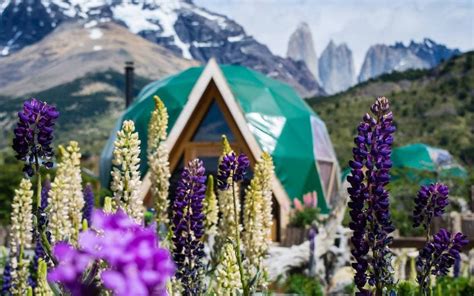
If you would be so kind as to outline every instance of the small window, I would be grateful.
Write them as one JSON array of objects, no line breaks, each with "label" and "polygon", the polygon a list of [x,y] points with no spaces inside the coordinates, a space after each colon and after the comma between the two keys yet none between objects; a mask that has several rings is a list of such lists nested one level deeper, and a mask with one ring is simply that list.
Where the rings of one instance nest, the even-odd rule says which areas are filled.
[{"label": "small window", "polygon": [[226,135],[229,141],[235,141],[235,137],[226,121],[224,116],[217,103],[216,100],[213,100],[206,113],[197,130],[192,139],[193,142],[220,142],[222,135]]}]

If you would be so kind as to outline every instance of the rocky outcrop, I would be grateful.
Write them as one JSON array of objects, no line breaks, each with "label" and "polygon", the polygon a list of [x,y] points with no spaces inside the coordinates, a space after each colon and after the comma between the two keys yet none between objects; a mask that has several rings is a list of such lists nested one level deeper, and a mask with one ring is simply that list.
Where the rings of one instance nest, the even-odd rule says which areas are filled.
[{"label": "rocky outcrop", "polygon": [[370,47],[367,53],[358,78],[359,82],[362,82],[385,73],[389,73],[395,71],[404,71],[410,69],[423,69],[435,67],[444,60],[448,59],[455,55],[460,55],[459,49],[448,49],[445,45],[439,44],[430,39],[425,38],[420,44],[413,41],[407,46],[400,42],[390,46],[381,44]]},{"label": "rocky outcrop", "polygon": [[320,82],[319,76],[318,63],[317,55],[315,50],[311,31],[307,23],[304,22],[299,24],[297,28],[290,37],[287,50],[287,57],[292,59],[296,61],[302,61],[306,63],[306,65],[318,82]]},{"label": "rocky outcrop", "polygon": [[322,89],[304,63],[300,63],[274,55],[268,48],[246,33],[239,24],[223,15],[217,14],[196,6],[190,1],[157,1],[147,0],[141,1],[109,0],[83,1],[55,0],[5,0],[0,6],[0,54],[6,56],[24,47],[35,43],[47,36],[60,24],[67,21],[85,20],[87,22],[97,22],[101,23],[113,21],[125,27],[130,31],[164,47],[187,59],[194,59],[206,63],[212,56],[220,63],[243,65],[275,78],[286,82],[291,85],[303,96],[307,96],[324,93]]},{"label": "rocky outcrop", "polygon": [[331,40],[321,55],[319,62],[319,74],[323,88],[329,94],[333,94],[347,89],[355,83],[355,79],[353,59],[352,52],[345,43],[337,45]]}]

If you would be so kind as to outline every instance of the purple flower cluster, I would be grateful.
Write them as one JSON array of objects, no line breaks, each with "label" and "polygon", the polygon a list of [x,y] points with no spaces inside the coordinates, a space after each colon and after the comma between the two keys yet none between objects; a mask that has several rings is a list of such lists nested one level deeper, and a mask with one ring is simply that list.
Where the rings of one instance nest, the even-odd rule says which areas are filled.
[{"label": "purple flower cluster", "polygon": [[[389,211],[389,194],[385,187],[390,179],[390,169],[392,165],[390,158],[393,139],[392,135],[396,130],[393,124],[393,116],[387,99],[379,96],[371,108],[372,115],[366,114],[358,127],[358,135],[354,138],[355,146],[353,150],[353,160],[349,162],[351,173],[347,179],[351,186],[348,190],[350,197],[349,205],[351,220],[349,226],[353,233],[351,240],[353,248],[352,253],[356,261],[352,265],[356,272],[355,277],[355,283],[359,290],[359,296],[369,293],[364,287],[367,282],[371,285],[379,287],[392,284],[392,273],[389,268],[391,253],[388,247],[393,238],[388,235],[394,230]],[[369,260],[369,251],[372,251],[372,256]],[[369,271],[369,261],[372,267]]]},{"label": "purple flower cluster", "polygon": [[430,274],[437,276],[445,276],[453,265],[460,257],[461,248],[468,244],[467,237],[461,233],[458,233],[453,236],[447,230],[442,228],[438,233],[434,235],[432,240],[427,243],[422,250],[420,250],[419,255],[416,260],[417,280],[423,291],[425,291],[430,288],[430,279],[429,281]]},{"label": "purple flower cluster", "polygon": [[244,154],[240,154],[238,158],[234,152],[230,152],[228,155],[224,155],[219,165],[217,179],[217,185],[220,190],[225,190],[230,187],[229,178],[231,177],[233,182],[238,182],[243,180],[245,176],[246,171],[250,164],[248,157]]},{"label": "purple flower cluster", "polygon": [[73,295],[91,295],[95,287],[91,286],[89,282],[82,281],[83,277],[94,278],[87,274],[86,270],[93,273],[95,269],[91,266],[93,261],[100,260],[106,261],[108,267],[102,272],[100,276],[105,288],[112,290],[117,296],[132,295],[166,295],[166,281],[174,274],[174,265],[168,250],[158,247],[158,239],[153,228],[145,228],[135,223],[123,210],[119,209],[116,214],[108,215],[101,211],[93,211],[91,229],[79,235],[79,250],[65,243],[57,243],[54,248],[54,254],[60,264],[48,274],[49,281],[61,282]]},{"label": "purple flower cluster", "polygon": [[13,141],[13,148],[17,153],[16,158],[25,162],[24,171],[27,175],[32,176],[35,172],[33,165],[35,165],[35,169],[39,169],[40,164],[50,168],[54,164],[50,161],[54,154],[51,144],[53,139],[53,134],[55,122],[59,115],[59,113],[54,106],[52,106],[33,98],[25,102],[23,106],[23,110],[18,113],[18,121],[17,126],[14,130],[15,137]]},{"label": "purple flower cluster", "polygon": [[174,215],[173,218],[173,243],[174,241],[173,255],[174,261],[177,266],[176,278],[181,281],[183,288],[183,295],[199,295],[202,287],[201,283],[202,279],[203,266],[202,259],[205,255],[204,250],[204,244],[202,240],[204,229],[203,201],[205,197],[206,186],[205,184],[206,180],[205,171],[202,161],[196,159],[189,162],[182,172],[180,181],[179,181],[173,206]]},{"label": "purple flower cluster", "polygon": [[83,191],[84,205],[84,206],[82,210],[83,215],[83,219],[87,221],[88,225],[91,225],[91,220],[92,214],[94,207],[94,195],[91,184],[87,184]]},{"label": "purple flower cluster", "polygon": [[449,192],[449,188],[445,185],[440,183],[436,183],[428,186],[421,186],[421,187],[415,200],[415,208],[413,214],[413,227],[417,227],[421,225],[427,230],[430,225],[433,217],[440,217],[444,212],[445,208],[449,203],[448,196]]},{"label": "purple flower cluster", "polygon": [[8,261],[4,267],[3,276],[3,280],[1,292],[1,295],[7,296],[11,295],[10,288],[11,290],[12,284],[12,275],[11,277],[12,268],[9,262]]}]

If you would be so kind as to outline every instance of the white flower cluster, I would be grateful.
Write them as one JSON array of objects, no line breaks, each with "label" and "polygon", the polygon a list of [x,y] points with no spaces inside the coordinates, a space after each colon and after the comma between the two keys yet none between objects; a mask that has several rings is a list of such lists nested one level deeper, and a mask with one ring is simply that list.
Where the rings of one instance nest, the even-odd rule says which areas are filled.
[{"label": "white flower cluster", "polygon": [[157,225],[164,223],[165,224],[169,223],[168,214],[169,201],[168,198],[170,171],[169,166],[169,152],[164,143],[167,137],[168,115],[167,110],[164,104],[158,96],[154,96],[155,105],[155,109],[152,113],[148,128],[148,150],[147,148],[149,170],[150,174],[151,186],[150,190],[152,195],[156,216]]},{"label": "white flower cluster", "polygon": [[71,141],[67,147],[59,146],[60,160],[54,181],[51,184],[51,188],[48,194],[48,200],[49,204],[48,208],[49,224],[52,242],[56,242],[68,239],[71,243],[76,243],[80,229],[82,225],[82,210],[84,203],[82,188],[82,181],[80,165],[80,160],[81,156],[79,146],[77,142]]},{"label": "white flower cluster", "polygon": [[43,259],[39,259],[38,263],[37,280],[37,285],[34,289],[34,295],[39,296],[53,296],[54,294],[49,285],[47,281],[47,265]]},{"label": "white flower cluster", "polygon": [[142,221],[144,209],[142,199],[140,195],[140,188],[141,184],[139,167],[140,163],[140,142],[138,134],[135,130],[134,122],[130,120],[123,121],[122,129],[117,134],[117,138],[114,144],[115,148],[113,154],[113,165],[115,166],[111,174],[112,178],[111,188],[114,194],[114,198],[117,206],[123,209],[127,214],[138,222]]},{"label": "white flower cluster", "polygon": [[[259,270],[262,275],[264,272],[263,259],[267,252],[271,239],[272,213],[272,201],[271,180],[273,169],[273,163],[270,155],[264,152],[261,158],[254,167],[254,176],[249,186],[246,191],[244,210],[244,220],[245,230],[243,234],[243,240],[247,262],[247,272],[252,279]],[[260,277],[259,283],[264,284],[264,280]]]},{"label": "white flower cluster", "polygon": [[18,254],[20,245],[26,248],[30,248],[32,243],[32,202],[33,192],[31,189],[32,185],[29,179],[22,179],[20,183],[19,188],[15,190],[15,194],[12,203],[11,223],[10,240],[9,242],[12,254]]},{"label": "white flower cluster", "polygon": [[20,254],[20,258],[12,257],[11,262],[11,266],[12,270],[11,275],[12,285],[9,292],[13,295],[27,295],[27,291],[29,287],[28,282],[29,271],[28,270],[29,263],[26,259],[22,258],[23,254]]},{"label": "white flower cluster", "polygon": [[203,213],[205,217],[205,222],[204,220],[206,235],[208,238],[213,235],[217,235],[217,225],[219,217],[219,207],[218,207],[216,195],[214,191],[214,179],[212,175],[209,175],[207,182],[205,198],[203,202]]},{"label": "white flower cluster", "polygon": [[79,146],[76,141],[71,141],[62,154],[64,161],[65,165],[68,169],[67,173],[70,175],[69,191],[70,195],[69,200],[69,215],[68,215],[72,225],[71,241],[77,242],[79,231],[82,226],[82,210],[84,206],[84,200],[82,188],[82,180],[80,164],[81,155]]},{"label": "white flower cluster", "polygon": [[216,276],[216,283],[213,288],[213,292],[217,295],[241,295],[235,292],[241,290],[242,287],[240,274],[235,251],[231,243],[226,243],[223,248],[221,258],[215,272]]}]

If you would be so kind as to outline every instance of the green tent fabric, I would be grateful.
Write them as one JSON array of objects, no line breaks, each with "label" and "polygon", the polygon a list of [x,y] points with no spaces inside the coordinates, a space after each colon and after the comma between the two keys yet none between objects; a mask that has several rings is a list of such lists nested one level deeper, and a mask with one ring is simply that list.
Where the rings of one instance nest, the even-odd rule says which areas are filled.
[{"label": "green tent fabric", "polygon": [[446,150],[429,146],[421,143],[417,143],[401,147],[395,148],[392,153],[393,168],[411,169],[416,171],[433,172],[445,177],[450,177],[467,178],[467,173],[465,169],[457,163],[455,161],[450,153]]},{"label": "green tent fabric", "polygon": [[[274,160],[276,174],[290,198],[301,198],[305,193],[317,191],[318,195],[318,204],[323,214],[329,212],[323,189],[323,181],[317,169],[316,163],[319,157],[333,162],[337,169],[339,168],[335,154],[325,125],[317,115],[297,94],[294,89],[287,85],[241,66],[222,65],[220,67],[231,90],[244,114],[249,128],[256,139],[261,149],[270,153]],[[141,171],[143,177],[147,170],[146,154],[147,138],[147,128],[151,113],[154,107],[153,96],[158,95],[163,101],[169,112],[169,132],[175,123],[188,98],[192,88],[203,71],[203,67],[195,67],[158,81],[149,84],[140,93],[134,102],[119,119],[101,155],[101,181],[103,186],[108,187],[110,180],[110,174],[113,145],[117,132],[124,120],[134,120],[141,142]]]}]

